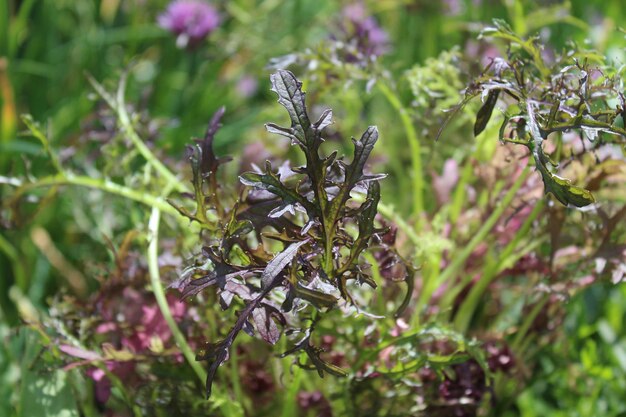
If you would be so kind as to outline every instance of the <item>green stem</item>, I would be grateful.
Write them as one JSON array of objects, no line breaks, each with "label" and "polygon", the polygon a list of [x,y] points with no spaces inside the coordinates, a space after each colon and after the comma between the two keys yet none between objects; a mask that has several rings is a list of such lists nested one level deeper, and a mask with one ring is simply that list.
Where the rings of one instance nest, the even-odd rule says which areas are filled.
[{"label": "green stem", "polygon": [[86,77],[98,93],[116,113],[120,125],[126,136],[149,164],[179,192],[189,192],[189,188],[177,178],[152,152],[145,144],[134,128],[126,108],[125,100],[124,96],[126,87],[127,73],[124,73],[120,79],[116,97],[115,98],[106,91],[103,86],[90,76]]},{"label": "green stem", "polygon": [[3,252],[9,259],[13,267],[15,282],[19,288],[23,291],[27,291],[28,287],[28,279],[21,260],[19,258],[19,254],[13,245],[0,233],[0,252]]},{"label": "green stem", "polygon": [[[518,249],[521,238],[527,234],[534,221],[544,207],[544,201],[540,200],[534,207],[522,226],[516,234],[513,240],[509,243],[498,257],[498,261],[494,267],[486,270],[481,278],[471,289],[467,297],[463,302],[455,318],[455,327],[460,332],[465,332],[468,326],[482,296],[488,287],[503,269],[510,266],[511,256],[516,260],[535,248],[539,242],[526,245],[522,248]],[[514,250],[517,253],[513,254]]]},{"label": "green stem", "polygon": [[549,295],[543,295],[542,299],[538,301],[529,313],[525,318],[516,335],[511,345],[511,349],[515,352],[519,352],[520,346],[527,334],[532,324],[538,315],[545,306],[549,300]]},{"label": "green stem", "polygon": [[177,345],[202,383],[206,381],[206,373],[200,364],[195,359],[195,355],[177,325],[173,317],[167,301],[163,287],[161,283],[158,262],[158,232],[161,212],[159,208],[153,207],[149,222],[148,228],[150,239],[147,257],[152,288],[154,294],[158,305]]},{"label": "green stem", "polygon": [[333,260],[333,248],[334,232],[335,224],[329,222],[331,227],[324,227],[324,245],[323,268],[324,271],[330,279],[335,279]]},{"label": "green stem", "polygon": [[423,195],[424,191],[424,185],[423,170],[421,156],[421,149],[417,134],[410,116],[398,97],[385,83],[381,81],[376,84],[391,106],[399,113],[411,152],[411,157],[413,176],[413,214],[419,222],[424,209]]},{"label": "green stem", "polygon": [[150,164],[179,192],[189,192],[188,188],[162,163],[158,159],[150,150],[136,132],[132,124],[126,109],[125,100],[124,96],[127,78],[126,74],[121,77],[117,95],[117,105],[115,109],[117,113],[120,124],[127,136],[145,159]]},{"label": "green stem", "polygon": [[148,206],[157,208],[163,212],[170,214],[182,219],[178,211],[166,202],[165,199],[148,194],[144,192],[140,192],[106,179],[96,179],[85,176],[78,176],[71,174],[59,174],[57,175],[45,177],[29,183],[23,183],[19,180],[11,178],[2,182],[19,187],[12,197],[12,201],[17,201],[22,195],[31,190],[37,188],[64,185],[70,185],[79,186],[96,189],[126,198],[143,204]]},{"label": "green stem", "polygon": [[[150,241],[148,246],[147,257],[151,286],[158,306],[169,328],[178,347],[202,384],[206,382],[207,374],[199,362],[195,360],[195,355],[178,326],[173,317],[166,298],[164,289],[161,282],[158,261],[158,238],[161,209],[153,207],[148,226],[149,237]],[[218,388],[214,388],[211,400],[219,404],[226,416],[233,416],[244,415],[239,403],[235,403],[222,392]]]},{"label": "green stem", "polygon": [[[440,285],[451,280],[459,271],[464,266],[466,261],[471,255],[475,249],[486,237],[505,211],[509,206],[529,174],[529,169],[527,165],[506,194],[500,203],[466,246],[459,253],[455,255],[452,261],[439,277],[438,284]],[[456,297],[469,282],[473,277],[468,275],[462,279],[459,283],[449,288],[441,303],[441,309],[444,310],[449,307]]]}]

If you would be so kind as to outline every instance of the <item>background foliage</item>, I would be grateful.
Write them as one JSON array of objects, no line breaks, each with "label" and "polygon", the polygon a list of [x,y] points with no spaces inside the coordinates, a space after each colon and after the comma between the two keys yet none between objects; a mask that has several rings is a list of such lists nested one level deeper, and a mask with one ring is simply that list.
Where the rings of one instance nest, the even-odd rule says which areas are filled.
[{"label": "background foliage", "polygon": [[[439,140],[435,140],[449,109],[463,100],[464,90],[493,58],[517,52],[509,41],[481,32],[499,18],[522,40],[534,36],[545,46],[538,59],[547,66],[574,63],[570,51],[610,75],[623,76],[626,46],[622,25],[626,11],[620,1],[451,0],[442,2],[389,0],[366,2],[362,8],[388,36],[373,59],[361,59],[358,27],[342,1],[233,0],[213,3],[222,17],[219,27],[195,49],[178,49],[175,36],[157,25],[157,16],[167,8],[166,1],[11,0],[0,4],[0,166],[2,210],[0,234],[0,414],[9,416],[244,415],[496,415],[500,416],[579,415],[625,416],[626,354],[624,264],[626,179],[623,141],[603,134],[592,143],[575,131],[552,137],[543,147],[561,166],[559,174],[592,191],[597,203],[583,210],[563,206],[545,192],[539,173],[525,166],[529,158],[522,147],[498,142],[503,113],[512,103],[503,98],[479,136],[472,135],[483,97],[471,101],[452,118]],[[326,349],[325,360],[347,371],[348,377],[319,376],[296,365],[307,357],[275,357],[293,346],[293,340],[282,336],[274,348],[242,334],[219,373],[211,401],[203,399],[204,368],[192,358],[204,341],[223,338],[235,318],[233,311],[222,312],[216,294],[208,291],[183,304],[174,290],[164,292],[159,280],[169,285],[200,255],[199,225],[191,225],[161,198],[177,187],[162,173],[171,172],[185,188],[192,177],[185,151],[191,137],[203,137],[209,118],[224,105],[223,126],[213,140],[215,155],[235,158],[220,168],[219,185],[231,205],[243,191],[236,177],[270,158],[276,168],[289,159],[293,168],[306,161],[287,141],[265,132],[265,122],[287,120],[270,89],[269,75],[286,62],[303,83],[313,116],[330,107],[336,116],[323,149],[352,155],[350,136],[376,124],[381,135],[371,157],[370,172],[388,172],[381,185],[378,226],[392,228],[379,245],[364,256],[378,289],[354,293],[366,314],[332,309],[316,325],[315,344]],[[48,180],[48,184],[16,196],[17,185]],[[405,314],[393,317],[407,290],[411,296]],[[114,95],[127,74],[125,101]],[[146,149],[138,147],[128,131],[135,130]],[[405,272],[414,275],[413,287],[403,282]]]}]

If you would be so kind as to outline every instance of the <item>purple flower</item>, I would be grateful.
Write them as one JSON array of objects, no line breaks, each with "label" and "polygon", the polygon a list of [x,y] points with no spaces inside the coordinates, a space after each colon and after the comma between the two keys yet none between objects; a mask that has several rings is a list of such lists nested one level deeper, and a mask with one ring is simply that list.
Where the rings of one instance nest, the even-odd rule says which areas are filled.
[{"label": "purple flower", "polygon": [[258,88],[258,83],[257,79],[251,76],[246,75],[239,79],[236,86],[236,90],[239,95],[243,98],[248,98],[252,96],[257,92]]},{"label": "purple flower", "polygon": [[452,192],[459,179],[459,170],[458,163],[453,159],[449,159],[445,161],[442,174],[440,175],[433,173],[433,177],[432,181],[436,196],[439,204],[443,205],[449,201]]},{"label": "purple flower", "polygon": [[211,5],[203,1],[197,0],[176,0],[169,4],[167,10],[158,17],[158,24],[163,28],[177,35],[177,46],[180,48],[191,48],[198,45],[204,39],[218,26],[220,19],[217,10]]},{"label": "purple flower", "polygon": [[388,51],[389,45],[389,37],[386,31],[381,28],[374,17],[368,15],[365,5],[361,2],[355,2],[344,7],[341,13],[344,21],[343,25],[343,29],[349,41],[356,42],[357,50],[367,58],[380,56]]}]

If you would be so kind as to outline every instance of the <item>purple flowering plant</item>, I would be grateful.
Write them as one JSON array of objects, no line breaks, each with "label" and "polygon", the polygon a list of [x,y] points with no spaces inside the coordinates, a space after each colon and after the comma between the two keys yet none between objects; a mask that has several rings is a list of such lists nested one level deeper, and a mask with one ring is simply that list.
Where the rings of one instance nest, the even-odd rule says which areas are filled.
[{"label": "purple flowering plant", "polygon": [[210,35],[218,26],[220,22],[220,15],[214,6],[203,0],[175,0],[170,3],[165,11],[158,16],[158,25],[176,35],[176,45],[182,49],[186,48],[191,49],[196,47]]}]

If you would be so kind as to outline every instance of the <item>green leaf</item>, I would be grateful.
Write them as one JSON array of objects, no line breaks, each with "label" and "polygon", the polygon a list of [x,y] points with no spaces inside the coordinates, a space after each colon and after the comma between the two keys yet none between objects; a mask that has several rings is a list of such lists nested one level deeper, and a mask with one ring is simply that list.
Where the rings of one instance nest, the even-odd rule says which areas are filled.
[{"label": "green leaf", "polygon": [[550,171],[547,166],[548,163],[556,165],[543,151],[542,144],[545,135],[535,116],[533,106],[527,102],[528,119],[528,123],[533,141],[528,145],[531,149],[537,168],[541,174],[544,184],[546,193],[551,192],[558,201],[565,205],[571,204],[577,207],[583,207],[596,202],[590,191],[572,185],[570,180],[558,176]]},{"label": "green leaf", "polygon": [[484,130],[490,119],[494,108],[497,102],[500,91],[499,89],[494,89],[489,91],[487,98],[485,102],[478,112],[474,126],[474,136],[477,136]]},{"label": "green leaf", "polygon": [[21,383],[19,387],[19,417],[43,416],[56,417],[78,417],[79,415],[72,388],[69,384],[67,372],[57,369],[47,360],[42,338],[36,331],[23,327],[17,337],[23,341],[23,347],[21,361]]},{"label": "green leaf", "polygon": [[583,207],[595,202],[595,199],[591,192],[585,189],[572,185],[570,180],[563,178],[551,173],[545,169],[540,169],[545,188],[546,193],[551,192],[559,202],[565,205],[573,205],[577,207]]},{"label": "green leaf", "polygon": [[321,292],[307,288],[303,286],[298,282],[295,287],[295,293],[296,297],[303,299],[309,302],[319,309],[324,308],[331,308],[335,306],[337,302],[337,298],[336,298],[330,294]]}]

